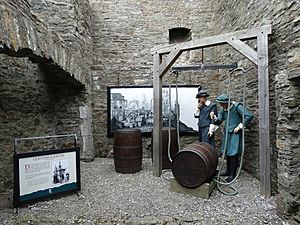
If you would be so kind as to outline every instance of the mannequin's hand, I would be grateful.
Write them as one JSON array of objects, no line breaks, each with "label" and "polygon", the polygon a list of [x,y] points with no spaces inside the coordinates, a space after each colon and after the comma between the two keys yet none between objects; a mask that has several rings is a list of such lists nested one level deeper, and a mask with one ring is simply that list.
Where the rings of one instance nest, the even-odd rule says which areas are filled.
[{"label": "mannequin's hand", "polygon": [[213,111],[211,113],[210,111],[210,116],[211,120],[215,120],[215,116],[216,117]]},{"label": "mannequin's hand", "polygon": [[234,133],[238,133],[241,129],[238,127],[237,126],[234,130]]},{"label": "mannequin's hand", "polygon": [[234,129],[234,133],[238,133],[239,131],[243,129],[243,124],[241,123]]},{"label": "mannequin's hand", "polygon": [[212,137],[214,133],[210,131],[208,133],[208,137],[212,138],[210,137]]},{"label": "mannequin's hand", "polygon": [[204,105],[200,102],[198,102],[198,107],[197,105],[198,109],[201,109],[203,106]]}]

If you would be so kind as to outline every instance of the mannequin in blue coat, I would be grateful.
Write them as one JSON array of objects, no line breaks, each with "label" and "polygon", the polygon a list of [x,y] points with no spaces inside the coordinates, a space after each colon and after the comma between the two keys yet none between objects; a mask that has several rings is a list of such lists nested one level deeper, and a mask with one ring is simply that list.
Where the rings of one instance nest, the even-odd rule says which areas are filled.
[{"label": "mannequin in blue coat", "polygon": [[[229,102],[229,96],[226,94],[222,94],[218,96],[216,101],[220,103],[221,107],[220,115],[214,118],[214,123],[219,126],[224,120],[224,135],[222,141],[222,146],[221,151],[224,152],[225,148],[225,141],[226,131],[228,130],[226,153],[227,169],[225,173],[220,175],[227,176],[229,177],[225,181],[230,182],[235,178],[236,172],[238,165],[238,159],[242,149],[242,129],[248,126],[253,118],[253,114],[245,107],[241,103],[237,103],[233,101]],[[228,124],[228,128],[227,126],[228,110],[230,114]],[[244,125],[242,117],[244,114]]]},{"label": "mannequin in blue coat", "polygon": [[216,104],[206,98],[209,97],[209,96],[206,91],[201,89],[196,96],[198,100],[198,104],[195,112],[193,117],[198,118],[198,132],[199,142],[204,142],[209,144],[215,147],[215,142],[214,133],[216,129],[217,126],[213,125],[214,121],[213,122],[214,115],[217,115],[217,108]]}]

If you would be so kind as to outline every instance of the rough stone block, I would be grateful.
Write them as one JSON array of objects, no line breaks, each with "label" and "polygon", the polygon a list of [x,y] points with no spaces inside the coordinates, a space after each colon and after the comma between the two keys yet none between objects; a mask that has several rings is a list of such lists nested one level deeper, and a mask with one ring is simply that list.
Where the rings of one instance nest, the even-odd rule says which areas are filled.
[{"label": "rough stone block", "polygon": [[1,198],[0,205],[0,209],[3,208],[7,208],[12,207],[12,193],[8,192],[4,193],[0,193],[0,200]]},{"label": "rough stone block", "polygon": [[91,118],[91,111],[90,107],[86,106],[80,106],[79,109],[80,114],[80,118],[83,119]]},{"label": "rough stone block", "polygon": [[195,188],[187,188],[181,185],[174,179],[174,178],[170,180],[170,188],[172,191],[186,194],[191,195],[197,197],[208,199],[214,188],[215,188],[216,184],[214,181],[208,182],[210,183],[205,183]]}]

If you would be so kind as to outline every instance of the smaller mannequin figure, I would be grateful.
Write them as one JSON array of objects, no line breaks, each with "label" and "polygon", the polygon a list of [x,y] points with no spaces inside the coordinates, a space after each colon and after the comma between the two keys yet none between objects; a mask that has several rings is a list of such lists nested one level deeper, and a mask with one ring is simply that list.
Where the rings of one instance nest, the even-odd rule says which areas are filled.
[{"label": "smaller mannequin figure", "polygon": [[216,104],[206,98],[210,96],[205,90],[199,89],[198,94],[197,93],[196,97],[198,100],[198,102],[194,115],[195,118],[198,118],[198,128],[199,142],[205,142],[212,145],[214,147],[215,147],[215,143],[214,132],[216,131],[217,125],[216,127],[213,123],[214,116],[217,115],[217,108]]},{"label": "smaller mannequin figure", "polygon": [[[215,124],[220,125],[224,120],[224,135],[222,141],[222,146],[221,151],[224,152],[225,146],[225,141],[227,130],[228,130],[227,144],[226,149],[226,153],[227,169],[225,173],[221,174],[221,176],[229,176],[225,181],[230,182],[236,177],[236,171],[238,167],[239,155],[241,154],[242,146],[242,130],[249,125],[254,116],[249,110],[240,103],[237,103],[233,101],[229,101],[229,96],[226,94],[222,94],[218,96],[216,101],[220,103],[221,107],[221,111],[218,117],[214,117]],[[229,117],[228,126],[227,125],[228,112],[230,113]],[[242,118],[244,114],[244,125]]]}]

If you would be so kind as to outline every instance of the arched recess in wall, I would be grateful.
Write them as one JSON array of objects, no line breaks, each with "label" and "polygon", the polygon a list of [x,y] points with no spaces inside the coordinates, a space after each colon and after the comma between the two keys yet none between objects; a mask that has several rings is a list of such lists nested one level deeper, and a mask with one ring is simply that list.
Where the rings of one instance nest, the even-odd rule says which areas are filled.
[{"label": "arched recess in wall", "polygon": [[[185,42],[192,40],[192,33],[191,29],[184,27],[177,27],[169,29],[169,44],[173,44]],[[177,62],[178,63],[184,63],[189,62],[190,58],[191,52],[184,52],[181,57]]]},{"label": "arched recess in wall", "polygon": [[192,40],[192,35],[191,29],[183,27],[177,27],[169,29],[169,44],[184,42]]}]

